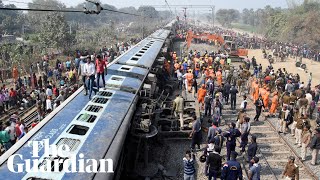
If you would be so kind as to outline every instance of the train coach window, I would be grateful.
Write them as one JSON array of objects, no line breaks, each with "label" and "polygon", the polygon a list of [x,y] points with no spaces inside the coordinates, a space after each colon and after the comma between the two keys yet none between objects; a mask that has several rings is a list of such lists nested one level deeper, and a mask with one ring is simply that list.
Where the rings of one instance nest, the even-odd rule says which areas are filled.
[{"label": "train coach window", "polygon": [[140,49],[139,53],[143,53],[142,54],[146,52],[141,50]]},{"label": "train coach window", "polygon": [[111,80],[116,81],[123,81],[124,78],[120,77],[112,77]]},{"label": "train coach window", "polygon": [[81,136],[86,134],[86,133],[89,129],[88,127],[79,125],[72,125],[69,130],[68,132],[71,134],[81,135]]},{"label": "train coach window", "polygon": [[122,67],[119,69],[127,71],[131,70],[131,68],[129,67]]},{"label": "train coach window", "polygon": [[104,104],[106,104],[108,100],[109,99],[98,97],[94,97],[91,101],[95,103]]},{"label": "train coach window", "polygon": [[100,91],[96,94],[98,95],[108,97],[112,96],[113,93],[106,91]]},{"label": "train coach window", "polygon": [[79,115],[77,119],[78,121],[82,121],[90,123],[92,123],[96,120],[97,116],[93,115],[91,115],[86,113],[84,114]]},{"label": "train coach window", "polygon": [[150,41],[150,43],[154,43],[156,41]]},{"label": "train coach window", "polygon": [[29,180],[49,180],[47,179],[34,177],[30,177],[26,179]]},{"label": "train coach window", "polygon": [[[70,151],[73,151],[77,149],[80,143],[80,140],[68,138],[61,138],[56,145],[57,145],[57,147],[61,146],[62,145],[67,145],[70,149]],[[63,150],[65,150],[64,148]]]},{"label": "train coach window", "polygon": [[[70,159],[66,157],[62,157],[58,156],[53,158],[51,155],[50,157],[46,157],[42,162],[43,163],[40,163],[38,167],[39,167],[39,170],[41,166],[43,166],[45,171],[49,171],[53,172],[55,171],[54,167],[55,169],[55,163],[59,163],[58,168],[59,166],[59,171],[60,173],[63,169],[63,164],[65,160]],[[46,168],[48,167],[47,162],[50,162],[51,169],[49,170]],[[43,180],[40,178],[30,178],[33,180]]]},{"label": "train coach window", "polygon": [[137,54],[139,53],[135,54],[135,56],[141,57],[143,55],[141,54]]},{"label": "train coach window", "polygon": [[149,49],[145,48],[142,48],[142,50],[147,51]]},{"label": "train coach window", "polygon": [[88,105],[85,110],[87,111],[94,112],[98,112],[103,108],[100,106],[92,105]]},{"label": "train coach window", "polygon": [[129,60],[138,61],[139,59],[140,58],[133,57]]}]

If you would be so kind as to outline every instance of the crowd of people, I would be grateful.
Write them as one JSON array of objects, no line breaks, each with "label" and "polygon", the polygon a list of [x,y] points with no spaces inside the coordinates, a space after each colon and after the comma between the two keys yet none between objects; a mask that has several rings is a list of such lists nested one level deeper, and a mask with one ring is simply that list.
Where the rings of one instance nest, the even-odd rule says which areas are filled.
[{"label": "crowd of people", "polygon": [[[312,88],[312,73],[310,73],[308,82],[301,82],[299,75],[290,73],[285,69],[275,69],[270,65],[264,68],[256,63],[254,56],[252,59],[246,58],[243,65],[235,67],[228,55],[221,52],[200,52],[196,50],[191,50],[185,57],[179,58],[174,51],[172,55],[172,61],[166,61],[164,67],[166,74],[175,77],[178,82],[179,89],[184,89],[186,92],[193,93],[200,105],[201,113],[213,124],[209,127],[207,138],[202,137],[203,122],[195,117],[193,124],[192,132],[190,136],[192,138],[191,151],[188,150],[183,160],[184,164],[184,180],[193,179],[196,171],[194,165],[195,158],[193,152],[200,148],[203,139],[206,139],[207,146],[204,150],[204,153],[199,160],[206,164],[206,168],[205,173],[209,179],[220,177],[223,179],[242,179],[242,172],[240,164],[236,159],[238,153],[236,152],[236,139],[240,139],[240,149],[239,153],[246,153],[249,166],[249,178],[255,180],[260,179],[261,166],[259,164],[259,159],[256,155],[257,147],[257,138],[253,134],[250,139],[250,121],[261,121],[260,116],[263,110],[269,118],[278,117],[278,127],[279,133],[290,134],[296,138],[296,147],[302,149],[300,158],[303,162],[306,158],[306,152],[310,150],[312,158],[311,165],[317,165],[318,154],[320,147],[320,131],[319,127],[312,127],[310,121],[315,121],[313,115],[318,103],[320,90],[319,87]],[[223,110],[229,104],[233,113],[238,113],[238,118],[228,124],[229,128],[224,132],[220,126],[223,115]],[[295,164],[295,157],[290,157],[282,175],[288,179],[299,178],[298,168]],[[180,121],[180,128],[184,130],[183,108],[184,100],[181,94],[178,94],[174,102],[173,110]],[[252,100],[256,110],[256,114],[253,118],[247,114],[248,98]],[[226,148],[226,162],[222,164],[221,150]],[[241,97],[240,107],[235,107],[239,97]]]},{"label": "crowd of people", "polygon": [[[0,128],[0,142],[5,151],[7,150],[27,133],[29,129],[35,127],[44,117],[55,109],[68,97],[75,92],[81,83],[85,86],[85,95],[87,95],[89,90],[89,99],[91,99],[92,91],[99,91],[100,78],[105,88],[105,77],[107,69],[106,69],[108,62],[112,62],[115,58],[119,56],[129,49],[139,39],[123,43],[120,42],[109,48],[105,47],[101,48],[98,52],[82,51],[77,51],[73,57],[70,56],[64,61],[57,59],[55,61],[51,60],[47,56],[43,57],[42,61],[30,66],[28,75],[22,76],[19,71],[16,67],[13,68],[12,75],[14,84],[12,88],[9,89],[6,85],[3,85],[0,90],[0,114],[3,115],[7,114],[11,111],[14,111],[10,118],[3,123]],[[37,117],[32,123],[30,128],[20,117],[17,109],[22,107],[26,109],[34,106],[35,105],[37,109]]]},{"label": "crowd of people", "polygon": [[[228,30],[218,27],[214,27],[214,29],[204,28],[193,27],[193,29],[196,33],[199,32],[209,31],[215,34],[229,36],[227,39],[236,43],[238,47],[242,47],[246,49],[258,49],[271,50],[272,53],[270,55],[280,56],[281,53],[286,57],[294,57],[292,58],[300,57],[307,58],[316,61],[320,61],[320,51],[315,49],[310,48],[307,44],[296,44],[288,42],[282,42],[270,41],[265,38],[257,36],[251,36],[247,33],[242,33],[236,32],[232,30]],[[178,32],[177,38],[185,38],[187,31],[183,29]]]}]

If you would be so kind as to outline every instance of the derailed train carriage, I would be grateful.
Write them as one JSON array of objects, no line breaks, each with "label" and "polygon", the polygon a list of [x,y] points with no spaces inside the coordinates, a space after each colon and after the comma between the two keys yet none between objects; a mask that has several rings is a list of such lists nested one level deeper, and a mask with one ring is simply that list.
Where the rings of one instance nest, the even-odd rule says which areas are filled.
[{"label": "derailed train carriage", "polygon": [[[148,37],[140,42],[118,58],[108,66],[108,73],[105,77],[107,89],[101,90],[89,101],[87,96],[83,96],[81,92],[83,87],[79,89],[10,149],[0,157],[0,179],[48,180],[49,179],[119,179],[123,160],[122,156],[123,152],[123,147],[131,122],[139,96],[140,92],[144,87],[144,83],[147,78],[150,71],[159,58],[163,54],[162,50],[167,43],[166,42],[175,23],[174,20],[164,28],[158,30]],[[41,141],[48,139],[49,144],[58,146],[67,145],[70,149],[70,153],[75,154],[76,161],[90,159],[98,161],[102,159],[113,159],[113,164],[114,173],[66,173],[63,169],[63,162],[67,161],[71,157],[45,156],[45,149],[43,145],[40,145],[38,151],[39,157],[33,157],[33,147],[28,145],[28,142],[35,141]],[[26,165],[26,159],[32,160],[39,159],[39,163],[30,167],[51,167],[52,171],[56,165],[60,172],[28,172],[24,171],[20,173],[11,172],[8,165],[13,165],[13,169],[17,170],[19,164]],[[14,157],[12,164],[8,163],[8,158],[15,154],[20,154],[24,158]],[[45,164],[49,158],[51,165]],[[67,167],[72,166],[69,160]]]}]

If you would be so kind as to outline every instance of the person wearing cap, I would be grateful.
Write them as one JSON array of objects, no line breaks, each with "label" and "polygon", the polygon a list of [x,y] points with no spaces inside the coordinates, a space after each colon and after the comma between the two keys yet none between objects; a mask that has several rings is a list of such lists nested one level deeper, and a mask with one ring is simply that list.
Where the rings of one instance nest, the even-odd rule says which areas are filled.
[{"label": "person wearing cap", "polygon": [[223,166],[221,176],[221,180],[238,180],[236,179],[242,180],[243,178],[242,173],[242,169],[240,164],[236,159],[238,155],[238,153],[234,151],[233,151],[229,154],[231,154],[231,160],[228,160]]},{"label": "person wearing cap", "polygon": [[193,82],[192,84],[194,78],[192,72],[191,68],[190,70],[189,68],[188,73],[184,74],[183,77],[184,79],[185,77],[186,92],[187,90],[190,94],[191,92],[192,86]]},{"label": "person wearing cap", "polygon": [[173,102],[173,107],[172,107],[176,117],[177,116],[179,115],[180,124],[180,128],[183,129],[184,127],[183,113],[184,109],[184,100],[182,96],[180,95],[182,94],[177,94],[177,96],[175,100]]},{"label": "person wearing cap", "polygon": [[283,178],[285,178],[289,180],[298,180],[299,178],[299,167],[294,163],[295,159],[295,157],[294,156],[290,156],[288,162],[285,167],[282,177]]},{"label": "person wearing cap", "polygon": [[306,156],[307,148],[309,145],[311,141],[311,135],[312,135],[310,130],[310,126],[304,126],[303,129],[301,137],[302,136],[301,142],[302,140],[301,156],[301,160],[304,161]]},{"label": "person wearing cap", "polygon": [[278,130],[279,133],[286,133],[287,129],[286,131],[286,126],[289,121],[289,119],[291,115],[287,105],[285,104],[282,109],[279,116]]},{"label": "person wearing cap", "polygon": [[252,158],[250,162],[251,164],[252,162],[252,165],[249,170],[248,176],[249,180],[260,180],[261,165],[257,163],[259,162],[259,158],[255,156],[255,157]]},{"label": "person wearing cap", "polygon": [[226,157],[227,155],[227,160],[230,160],[230,156],[232,151],[235,151],[236,143],[236,138],[241,136],[241,134],[239,130],[235,128],[236,124],[233,122],[229,124],[229,128],[230,128],[229,130],[225,132],[223,136],[227,138],[226,143],[227,153]]},{"label": "person wearing cap", "polygon": [[293,122],[291,126],[291,135],[294,136],[295,136],[295,133],[297,122],[299,118],[299,107],[295,107],[293,110]]},{"label": "person wearing cap", "polygon": [[204,107],[204,99],[206,95],[207,91],[206,92],[205,84],[202,84],[201,88],[198,90],[198,103],[201,103],[201,108],[203,111]]},{"label": "person wearing cap", "polygon": [[214,147],[214,151],[210,152],[208,156],[207,157],[205,167],[205,175],[207,175],[209,180],[212,180],[212,177],[215,180],[216,180],[221,170],[222,164],[222,158],[220,154],[217,152],[221,151],[220,147],[215,145]]},{"label": "person wearing cap", "polygon": [[296,140],[295,144],[299,145],[297,146],[300,147],[301,147],[301,139],[302,131],[304,126],[310,126],[310,124],[309,120],[308,120],[306,115],[302,114],[300,118],[297,121],[296,128],[295,133],[296,131],[295,138],[296,136]]},{"label": "person wearing cap", "polygon": [[311,165],[316,165],[317,163],[318,157],[320,146],[320,128],[317,128],[316,130],[316,134],[312,137],[310,145],[310,147],[312,151],[312,156]]},{"label": "person wearing cap", "polygon": [[308,99],[307,99],[305,94],[301,95],[303,96],[298,100],[298,103],[300,108],[299,110],[300,114],[306,114],[307,112],[308,103]]}]

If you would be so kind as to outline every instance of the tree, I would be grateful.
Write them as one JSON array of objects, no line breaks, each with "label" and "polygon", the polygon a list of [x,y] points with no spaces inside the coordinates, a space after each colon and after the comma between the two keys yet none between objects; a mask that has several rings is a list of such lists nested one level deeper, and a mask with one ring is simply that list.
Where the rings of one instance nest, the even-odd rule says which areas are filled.
[{"label": "tree", "polygon": [[240,17],[240,14],[238,10],[232,9],[219,9],[216,14],[216,18],[222,26],[230,27],[230,26],[232,22],[236,22]]},{"label": "tree", "polygon": [[40,25],[39,34],[39,40],[42,45],[46,48],[53,47],[59,49],[61,46],[65,49],[71,45],[72,45],[73,40],[72,36],[69,31],[69,27],[67,23],[64,18],[63,14],[59,13],[48,13],[43,20]]}]

